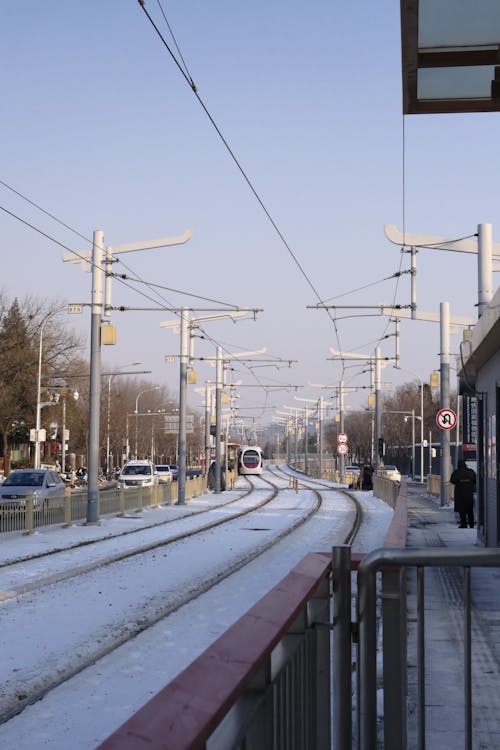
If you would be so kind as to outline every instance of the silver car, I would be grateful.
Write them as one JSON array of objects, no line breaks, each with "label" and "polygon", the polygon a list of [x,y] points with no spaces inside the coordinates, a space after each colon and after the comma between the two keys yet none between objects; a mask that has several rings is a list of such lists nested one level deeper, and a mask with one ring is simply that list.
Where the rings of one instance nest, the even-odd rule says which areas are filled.
[{"label": "silver car", "polygon": [[25,507],[28,494],[32,492],[34,508],[63,504],[65,495],[65,483],[56,471],[45,469],[17,469],[10,473],[0,486],[0,503],[3,508]]},{"label": "silver car", "polygon": [[157,464],[156,466],[157,474],[158,472],[159,483],[167,483],[172,482],[173,476],[170,465],[161,464]]}]

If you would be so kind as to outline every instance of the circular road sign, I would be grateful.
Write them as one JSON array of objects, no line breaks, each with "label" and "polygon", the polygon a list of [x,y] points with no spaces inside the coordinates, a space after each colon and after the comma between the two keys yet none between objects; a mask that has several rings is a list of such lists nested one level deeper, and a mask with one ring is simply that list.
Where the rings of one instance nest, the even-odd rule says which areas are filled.
[{"label": "circular road sign", "polygon": [[343,433],[339,433],[338,436],[337,441],[338,439],[338,444],[346,444],[348,440],[348,438],[347,434]]},{"label": "circular road sign", "polygon": [[338,454],[343,455],[348,453],[348,448],[347,444],[343,443],[342,443],[338,445],[337,450]]},{"label": "circular road sign", "polygon": [[448,408],[444,408],[439,410],[436,416],[436,422],[439,428],[445,430],[450,430],[454,428],[456,424],[457,420],[456,413],[452,409]]}]

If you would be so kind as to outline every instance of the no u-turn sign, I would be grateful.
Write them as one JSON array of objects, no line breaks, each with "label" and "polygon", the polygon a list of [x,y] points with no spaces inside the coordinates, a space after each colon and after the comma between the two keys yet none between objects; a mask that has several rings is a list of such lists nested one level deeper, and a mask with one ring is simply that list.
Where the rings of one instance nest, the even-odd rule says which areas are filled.
[{"label": "no u-turn sign", "polygon": [[445,430],[449,430],[453,429],[456,425],[457,419],[456,413],[452,409],[448,408],[444,408],[439,410],[436,416],[436,422],[439,428]]}]

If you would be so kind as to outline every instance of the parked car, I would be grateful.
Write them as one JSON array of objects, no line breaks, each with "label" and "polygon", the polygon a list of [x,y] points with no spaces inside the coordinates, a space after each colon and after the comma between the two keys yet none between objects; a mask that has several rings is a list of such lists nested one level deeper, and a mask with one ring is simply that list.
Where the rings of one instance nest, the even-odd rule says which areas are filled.
[{"label": "parked car", "polygon": [[170,464],[170,468],[172,473],[172,478],[173,480],[177,480],[178,476],[178,466],[173,464]]},{"label": "parked car", "polygon": [[33,496],[33,507],[46,507],[50,505],[63,505],[66,487],[64,482],[56,471],[45,469],[18,469],[11,472],[0,486],[0,502],[3,507],[25,507],[27,495],[31,492]]},{"label": "parked car", "polygon": [[360,467],[355,465],[348,465],[350,466],[346,466],[344,471],[347,472],[353,473],[355,474],[360,472]]},{"label": "parked car", "polygon": [[118,486],[123,488],[134,487],[151,487],[157,485],[159,481],[158,474],[156,470],[156,466],[149,460],[131,460],[123,468],[118,480]]},{"label": "parked car", "polygon": [[385,465],[381,472],[383,477],[394,481],[401,482],[401,475],[399,471],[395,465]]},{"label": "parked car", "polygon": [[169,483],[172,481],[173,477],[172,471],[170,465],[160,464],[156,464],[156,468],[158,475],[159,483]]}]

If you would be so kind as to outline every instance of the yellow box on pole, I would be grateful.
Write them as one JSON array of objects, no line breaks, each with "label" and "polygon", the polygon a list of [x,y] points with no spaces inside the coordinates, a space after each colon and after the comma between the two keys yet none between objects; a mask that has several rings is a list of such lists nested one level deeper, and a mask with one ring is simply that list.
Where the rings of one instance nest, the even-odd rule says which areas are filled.
[{"label": "yellow box on pole", "polygon": [[102,345],[116,345],[116,326],[111,324],[101,325],[101,341]]}]

